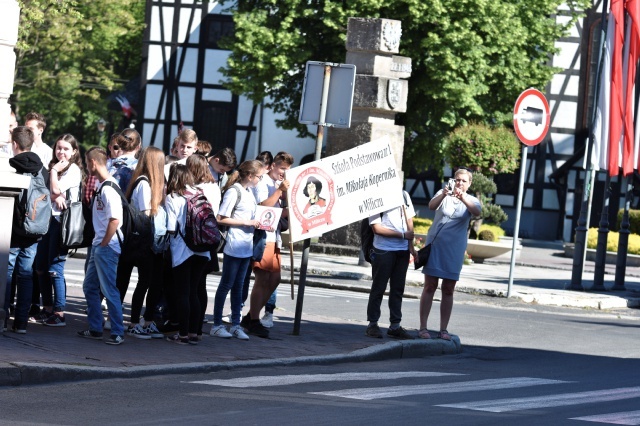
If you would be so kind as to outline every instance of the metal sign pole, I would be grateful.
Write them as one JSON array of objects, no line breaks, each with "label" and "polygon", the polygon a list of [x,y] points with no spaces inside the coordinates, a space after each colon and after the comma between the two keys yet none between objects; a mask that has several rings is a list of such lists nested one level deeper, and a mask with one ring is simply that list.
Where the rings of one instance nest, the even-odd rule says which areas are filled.
[{"label": "metal sign pole", "polygon": [[521,170],[519,182],[519,187],[516,210],[516,215],[513,239],[511,255],[511,259],[507,294],[507,298],[511,297],[513,281],[513,272],[515,268],[515,256],[519,233],[519,229],[521,214],[526,173],[527,157],[527,152],[528,146],[523,144],[521,158]]},{"label": "metal sign pole", "polygon": [[[306,284],[306,277],[310,247],[310,239],[304,239],[299,281],[294,323],[293,335],[299,335],[305,288]],[[324,136],[324,130],[326,117],[327,105],[331,75],[331,65],[325,65],[320,113],[317,132],[315,156],[314,160],[320,160]],[[292,269],[291,274],[295,273]]]}]

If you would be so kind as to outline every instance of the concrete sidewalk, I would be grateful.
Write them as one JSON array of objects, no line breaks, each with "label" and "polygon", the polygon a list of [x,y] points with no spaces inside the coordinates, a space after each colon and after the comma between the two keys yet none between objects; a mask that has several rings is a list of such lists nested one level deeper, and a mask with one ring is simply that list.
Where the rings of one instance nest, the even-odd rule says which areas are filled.
[{"label": "concrete sidewalk", "polygon": [[[161,340],[145,341],[126,336],[125,344],[115,347],[100,342],[76,337],[76,332],[87,327],[83,300],[77,297],[68,299],[67,326],[60,330],[31,324],[26,335],[4,332],[0,343],[0,386],[119,377],[134,377],[164,374],[207,372],[248,367],[296,364],[319,364],[388,359],[460,353],[461,343],[456,335],[451,343],[437,339],[405,341],[378,340],[364,337],[365,322],[345,323],[331,317],[331,311],[325,317],[303,314],[301,336],[292,336],[293,313],[278,313],[278,320],[269,340],[252,337],[250,341],[216,339],[206,336],[198,345],[180,346]],[[565,290],[570,283],[572,259],[563,257],[561,246],[525,242],[514,272],[513,298],[528,303],[598,309],[626,309],[640,305],[640,268],[627,268],[626,290],[622,292],[594,292]],[[307,273],[307,285],[364,292],[370,291],[371,267],[358,266],[358,258],[311,253]],[[509,258],[498,258],[490,262],[464,266],[457,290],[479,295],[506,296],[509,273]],[[423,274],[410,268],[407,278],[406,298],[419,298],[422,291]],[[290,268],[289,253],[283,253],[283,291],[288,288]],[[584,281],[588,286],[593,279],[593,263],[586,262]],[[294,253],[294,278],[298,277],[301,253]],[[607,266],[606,285],[613,285],[613,266]]]}]

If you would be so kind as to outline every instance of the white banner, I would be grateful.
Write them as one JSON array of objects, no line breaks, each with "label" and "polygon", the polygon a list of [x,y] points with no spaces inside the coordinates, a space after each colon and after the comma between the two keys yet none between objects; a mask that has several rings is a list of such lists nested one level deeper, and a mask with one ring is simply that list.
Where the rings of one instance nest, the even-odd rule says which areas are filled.
[{"label": "white banner", "polygon": [[383,138],[317,161],[293,168],[286,173],[286,178],[292,183],[287,193],[290,210],[290,235],[293,242],[314,237],[370,216],[399,206],[403,203],[402,184],[388,138]]}]

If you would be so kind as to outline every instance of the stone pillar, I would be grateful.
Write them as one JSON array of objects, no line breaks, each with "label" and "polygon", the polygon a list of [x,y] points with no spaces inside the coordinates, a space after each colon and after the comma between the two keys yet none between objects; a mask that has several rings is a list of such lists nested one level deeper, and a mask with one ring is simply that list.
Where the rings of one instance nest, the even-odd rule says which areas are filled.
[{"label": "stone pillar", "polygon": [[[349,18],[348,25],[346,47],[347,51],[346,63],[356,65],[356,73],[351,127],[347,129],[328,128],[327,155],[333,155],[385,136],[389,138],[394,153],[398,171],[402,179],[402,165],[404,142],[404,127],[395,124],[396,115],[407,111],[408,82],[411,72],[411,58],[398,56],[401,34],[401,21],[385,19]],[[321,239],[322,243],[344,246],[360,246],[359,222],[325,234]]]},{"label": "stone pillar", "polygon": [[[20,10],[18,4],[15,0],[0,0],[0,53],[0,104],[0,143],[9,143],[9,134],[8,130],[10,113],[9,98],[13,91],[14,75],[16,58],[14,50],[17,40]],[[28,176],[14,174],[15,170],[10,167],[8,161],[8,155],[0,153],[0,217],[13,218],[13,210],[14,198],[21,190],[29,186],[30,180]],[[9,248],[11,235],[12,219],[0,222],[0,333],[4,325],[7,314],[4,310],[4,306]]]}]

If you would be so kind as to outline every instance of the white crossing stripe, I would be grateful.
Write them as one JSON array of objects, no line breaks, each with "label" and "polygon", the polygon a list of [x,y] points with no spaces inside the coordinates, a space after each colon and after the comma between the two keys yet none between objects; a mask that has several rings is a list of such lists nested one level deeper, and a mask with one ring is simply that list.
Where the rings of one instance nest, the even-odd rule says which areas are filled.
[{"label": "white crossing stripe", "polygon": [[479,401],[467,403],[445,404],[439,406],[444,407],[468,409],[472,410],[494,412],[503,412],[543,408],[585,404],[635,398],[640,397],[640,387],[629,387],[623,388],[611,389],[573,393],[550,395],[546,395],[538,397],[513,398],[494,400]]},{"label": "white crossing stripe", "polygon": [[520,378],[490,379],[474,381],[419,385],[367,388],[349,389],[335,391],[317,392],[311,392],[314,394],[339,397],[362,400],[368,400],[398,397],[410,395],[453,393],[499,389],[504,389],[553,384],[570,383],[564,381],[522,377]]},{"label": "white crossing stripe", "polygon": [[579,417],[572,418],[571,420],[579,420],[591,422],[595,422],[612,424],[623,425],[640,425],[640,411],[632,411],[628,412],[623,412],[606,414],[589,416]]},{"label": "white crossing stripe", "polygon": [[256,387],[264,387],[281,386],[304,383],[347,381],[382,380],[391,380],[405,378],[439,377],[444,376],[456,376],[464,374],[432,372],[408,371],[410,372],[359,373],[316,374],[304,375],[262,376],[255,376],[251,377],[222,380],[211,380],[188,382],[191,383],[241,388]]}]

